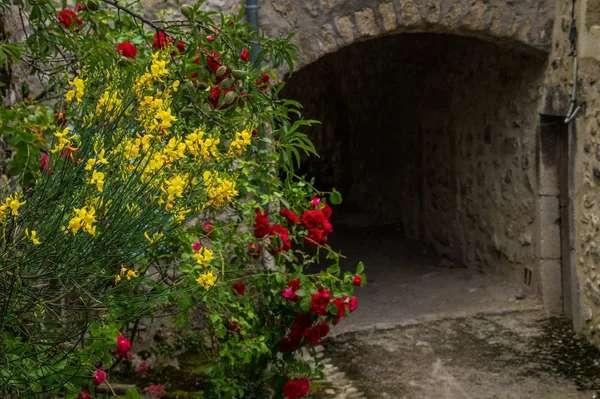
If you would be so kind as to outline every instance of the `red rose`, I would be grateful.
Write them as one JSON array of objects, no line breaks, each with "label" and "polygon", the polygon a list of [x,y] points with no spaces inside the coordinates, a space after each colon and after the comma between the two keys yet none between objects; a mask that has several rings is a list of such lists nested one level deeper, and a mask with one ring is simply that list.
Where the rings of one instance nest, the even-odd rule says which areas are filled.
[{"label": "red rose", "polygon": [[233,286],[232,286],[235,292],[239,295],[244,296],[245,294],[246,287],[245,286],[242,282],[240,282],[233,284]]},{"label": "red rose", "polygon": [[346,310],[346,306],[343,299],[341,298],[337,298],[332,301],[332,303],[336,306],[338,310],[336,315],[334,316],[333,325],[337,325],[341,319],[341,318],[345,316]]},{"label": "red rose", "polygon": [[97,386],[103,383],[107,378],[107,374],[104,371],[103,372],[101,367],[100,367],[95,371],[94,376],[92,379],[92,383]]},{"label": "red rose", "polygon": [[332,211],[330,207],[326,202],[324,206],[322,209],[322,211],[326,219],[329,219],[332,215]]},{"label": "red rose", "polygon": [[283,390],[284,395],[288,399],[298,399],[307,396],[309,392],[310,388],[310,384],[307,378],[301,378],[299,379],[291,380],[284,385]]},{"label": "red rose", "polygon": [[315,196],[316,197],[313,197],[311,201],[313,206],[313,209],[317,209],[321,201],[321,199]]},{"label": "red rose", "polygon": [[299,326],[303,329],[309,328],[312,326],[313,320],[312,322],[312,317],[310,313],[302,313],[296,312],[295,317],[296,326],[297,325]]},{"label": "red rose", "polygon": [[240,55],[240,59],[244,61],[248,61],[249,53],[250,52],[246,49],[243,49]]},{"label": "red rose", "polygon": [[280,213],[280,215],[286,218],[288,222],[289,225],[292,226],[299,222],[299,218],[297,214],[296,215],[293,211],[286,209],[281,209],[279,213]]},{"label": "red rose", "polygon": [[256,214],[254,227],[255,231],[254,234],[256,238],[262,238],[269,234],[270,230],[271,230],[271,226],[268,220],[268,213],[265,209],[264,214],[260,214],[260,209],[256,207],[255,212]]},{"label": "red rose", "polygon": [[319,229],[323,229],[324,224],[327,223],[327,219],[326,219],[322,210],[306,210],[302,215],[301,219],[301,223],[304,227],[308,229],[312,229],[316,228]]},{"label": "red rose", "polygon": [[303,339],[305,329],[298,325],[293,325],[287,337],[289,339],[293,341],[299,342]]},{"label": "red rose", "polygon": [[315,327],[313,328],[309,328],[305,329],[305,335],[308,343],[309,342],[313,346],[317,344],[321,338],[320,329],[319,327]]},{"label": "red rose", "polygon": [[304,239],[305,244],[312,246],[325,245],[327,242],[327,232],[324,230],[314,228],[316,229],[309,229],[307,235]]},{"label": "red rose", "polygon": [[173,43],[173,39],[168,37],[165,33],[161,31],[154,34],[154,40],[151,45],[155,48],[160,49],[164,49],[168,46],[166,45],[170,45]]},{"label": "red rose", "polygon": [[89,390],[85,388],[84,388],[82,389],[81,389],[77,398],[78,399],[90,399],[92,398],[91,394]]},{"label": "red rose", "polygon": [[131,347],[131,342],[126,338],[122,335],[117,336],[117,344],[114,352],[118,357],[122,357],[125,356],[130,349]]},{"label": "red rose", "polygon": [[117,52],[123,56],[123,57],[130,58],[135,58],[137,54],[137,50],[135,46],[131,43],[127,42],[122,42],[124,43],[119,43],[117,47]]},{"label": "red rose", "polygon": [[327,336],[330,331],[330,326],[324,321],[320,323],[314,328],[319,328],[321,338],[323,338]]},{"label": "red rose", "polygon": [[81,3],[77,3],[76,5],[76,9],[78,12],[83,10],[83,8]]},{"label": "red rose", "polygon": [[58,21],[66,28],[68,28],[74,23],[78,24],[76,25],[81,25],[84,21],[80,19],[77,19],[77,16],[75,12],[69,9],[64,9],[58,13]]},{"label": "red rose", "polygon": [[351,313],[356,310],[356,309],[358,305],[358,301],[356,297],[354,296],[353,296],[349,303],[348,308]]},{"label": "red rose", "polygon": [[300,285],[300,278],[298,278],[294,280],[288,280],[288,288],[292,289],[294,293],[295,292],[297,291],[301,288]]},{"label": "red rose", "polygon": [[284,353],[285,352],[292,352],[296,351],[299,347],[299,342],[297,341],[293,341],[288,338],[285,338],[280,342],[279,347],[279,351]]},{"label": "red rose", "polygon": [[292,246],[289,240],[289,234],[286,228],[280,225],[272,226],[270,233],[271,233],[271,237],[278,236],[281,243],[280,247],[278,242],[272,242],[273,247],[275,252],[285,252],[290,250]]},{"label": "red rose", "polygon": [[250,255],[253,259],[257,259],[260,257],[261,251],[262,249],[260,244],[256,243],[250,243],[248,248]]},{"label": "red rose", "polygon": [[185,44],[181,41],[177,43],[176,47],[179,51],[179,53],[183,53],[185,50]]},{"label": "red rose", "polygon": [[354,286],[361,286],[363,283],[362,277],[360,275],[356,275],[353,280],[352,283]]},{"label": "red rose", "polygon": [[322,286],[318,288],[318,293],[311,295],[311,311],[314,313],[325,316],[328,315],[326,309],[330,302],[331,290],[325,290]]}]

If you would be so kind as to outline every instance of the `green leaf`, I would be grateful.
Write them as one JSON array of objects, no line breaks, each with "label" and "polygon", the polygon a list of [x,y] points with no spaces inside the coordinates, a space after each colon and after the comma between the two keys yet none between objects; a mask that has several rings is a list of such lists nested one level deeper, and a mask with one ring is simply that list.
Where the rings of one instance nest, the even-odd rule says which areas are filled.
[{"label": "green leaf", "polygon": [[300,302],[300,309],[302,313],[306,313],[310,311],[311,307],[311,297],[309,296],[305,296]]},{"label": "green leaf", "polygon": [[329,197],[331,204],[336,205],[338,205],[342,203],[342,197],[340,193],[335,189],[331,192]]},{"label": "green leaf", "polygon": [[328,305],[326,309],[329,313],[333,315],[337,315],[338,311],[338,307],[334,304],[332,303]]},{"label": "green leaf", "polygon": [[362,261],[358,263],[356,267],[356,274],[360,274],[364,272],[364,265]]},{"label": "green leaf", "polygon": [[126,399],[141,399],[142,397],[137,390],[138,389],[132,388],[131,388],[126,391]]}]

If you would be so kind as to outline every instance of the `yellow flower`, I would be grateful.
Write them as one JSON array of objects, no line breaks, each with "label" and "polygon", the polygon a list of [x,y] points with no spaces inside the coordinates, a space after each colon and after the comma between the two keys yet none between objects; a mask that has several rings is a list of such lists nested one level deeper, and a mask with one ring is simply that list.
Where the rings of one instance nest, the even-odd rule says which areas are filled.
[{"label": "yellow flower", "polygon": [[214,259],[214,254],[212,250],[205,247],[202,247],[198,252],[193,255],[193,257],[197,262],[198,264],[202,266],[206,266],[210,261]]},{"label": "yellow flower", "polygon": [[168,157],[170,162],[180,159],[184,158],[185,154],[186,144],[181,142],[175,138],[171,138],[167,144],[164,150],[164,154]]},{"label": "yellow flower", "polygon": [[198,284],[202,286],[207,290],[214,286],[217,279],[217,278],[211,271],[207,271],[199,276],[196,280]]},{"label": "yellow flower", "polygon": [[242,155],[243,153],[251,142],[250,140],[252,136],[251,130],[247,128],[241,132],[237,132],[234,140],[230,144],[227,154],[228,157],[233,158],[234,154]]},{"label": "yellow flower", "polygon": [[219,177],[218,172],[211,173],[210,171],[205,171],[203,175],[205,191],[209,199],[205,205],[205,207],[215,206],[218,207],[232,201],[232,199],[238,195],[235,181],[234,181]]},{"label": "yellow flower", "polygon": [[13,194],[7,198],[5,203],[11,210],[12,217],[13,216],[18,216],[19,214],[18,210],[22,205],[26,204],[26,200],[21,202],[18,200],[22,198],[22,193],[15,193]]},{"label": "yellow flower", "polygon": [[179,198],[183,198],[183,192],[186,186],[187,174],[182,177],[178,175],[174,175],[172,179],[165,181],[166,187],[161,190],[169,195],[167,201],[174,201],[175,197]]},{"label": "yellow flower", "polygon": [[119,282],[121,280],[121,276],[117,274],[116,276],[115,274],[115,284]]},{"label": "yellow flower", "polygon": [[173,83],[172,87],[174,92],[177,92],[179,88],[180,84],[180,81],[179,80],[175,80]]},{"label": "yellow flower", "polygon": [[67,101],[72,102],[73,99],[75,95],[75,91],[74,90],[70,90],[66,93],[65,97]]},{"label": "yellow flower", "polygon": [[64,149],[69,148],[70,152],[77,150],[75,147],[72,147],[73,141],[76,137],[76,135],[69,136],[70,128],[68,127],[63,129],[62,133],[57,131],[54,135],[58,140],[55,145],[51,152],[53,153],[62,152]]},{"label": "yellow flower", "polygon": [[41,241],[37,238],[37,234],[35,230],[32,230],[31,233],[29,232],[28,228],[26,228],[25,233],[26,237],[27,237],[31,240],[34,245],[40,245],[41,243]]},{"label": "yellow flower", "polygon": [[120,270],[120,275],[122,276],[126,273],[128,269],[123,266],[122,266]]},{"label": "yellow flower", "polygon": [[70,221],[68,227],[74,235],[82,229],[91,235],[94,236],[96,232],[96,227],[92,224],[96,222],[95,213],[95,209],[92,205],[87,207],[83,207],[79,209],[74,208],[74,215]]},{"label": "yellow flower", "polygon": [[144,237],[149,241],[151,245],[153,245],[159,241],[159,239],[163,237],[164,235],[165,234],[156,232],[151,236],[146,232],[144,232]]},{"label": "yellow flower", "polygon": [[98,101],[96,108],[96,114],[100,115],[104,113],[109,114],[120,109],[122,104],[122,100],[119,96],[119,93],[109,88],[109,90],[105,91]]},{"label": "yellow flower", "polygon": [[99,192],[103,192],[104,181],[104,177],[105,177],[104,173],[94,170],[91,179],[89,179],[89,183],[91,184],[95,184],[97,185],[97,189]]},{"label": "yellow flower", "polygon": [[132,276],[133,278],[138,277],[137,273],[136,272],[132,270],[128,270],[127,273],[126,278],[127,276],[127,280],[131,280]]},{"label": "yellow flower", "polygon": [[98,155],[97,159],[92,158],[87,161],[86,165],[85,170],[92,170],[95,165],[100,164],[108,164],[108,160],[105,157],[105,150],[103,149]]},{"label": "yellow flower", "polygon": [[75,77],[73,80],[68,82],[70,85],[75,86],[75,91],[73,94],[69,94],[74,90],[70,90],[67,94],[67,99],[68,101],[72,101],[74,95],[76,97],[77,101],[78,102],[82,102],[82,99],[85,92],[85,82],[87,82],[87,78],[85,81],[79,77]]}]

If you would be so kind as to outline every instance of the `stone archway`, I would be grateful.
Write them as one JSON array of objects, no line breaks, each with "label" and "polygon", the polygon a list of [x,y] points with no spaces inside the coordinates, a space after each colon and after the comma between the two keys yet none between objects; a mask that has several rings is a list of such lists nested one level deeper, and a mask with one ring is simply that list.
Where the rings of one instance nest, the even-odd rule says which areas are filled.
[{"label": "stone archway", "polygon": [[554,14],[554,0],[528,1],[494,0],[304,0],[275,0],[261,3],[261,28],[270,36],[294,34],[294,41],[298,44],[301,55],[300,67],[310,64],[325,55],[357,42],[389,34],[413,32],[432,32],[476,37],[489,41],[505,44],[540,54],[550,51]]},{"label": "stone archway", "polygon": [[454,263],[477,271],[500,276],[514,287],[532,285],[532,292],[538,292],[535,222],[537,218],[536,130],[539,123],[538,108],[546,61],[542,53],[521,51],[477,38],[435,33],[407,33],[382,37],[353,44],[308,65],[288,79],[284,97],[298,100],[303,104],[305,117],[323,121],[309,133],[322,157],[309,161],[306,167],[321,189],[337,188],[344,194],[345,202],[341,212],[359,212],[376,225],[389,225],[402,232],[403,237],[423,242]]}]

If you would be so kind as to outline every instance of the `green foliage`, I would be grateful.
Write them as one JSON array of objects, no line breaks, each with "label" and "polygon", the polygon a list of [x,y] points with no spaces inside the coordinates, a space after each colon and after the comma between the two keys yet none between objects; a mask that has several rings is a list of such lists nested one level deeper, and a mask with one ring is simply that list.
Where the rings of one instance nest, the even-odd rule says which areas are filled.
[{"label": "green foliage", "polygon": [[[87,0],[80,11],[56,13],[57,4],[48,0],[27,0],[13,3],[29,22],[24,43],[0,45],[0,62],[20,62],[44,82],[43,92],[9,108],[0,108],[0,135],[7,137],[12,156],[8,164],[10,179],[0,198],[0,370],[0,392],[28,397],[61,395],[74,399],[82,388],[94,391],[92,379],[101,367],[108,375],[107,385],[124,355],[114,352],[122,335],[134,338],[139,319],[169,316],[186,335],[175,345],[165,343],[152,348],[160,356],[171,356],[185,348],[202,351],[208,361],[204,372],[211,378],[204,395],[208,398],[282,398],[282,386],[291,379],[319,374],[323,368],[298,356],[298,350],[319,339],[326,329],[349,314],[353,292],[352,275],[340,276],[340,256],[326,244],[330,208],[311,182],[294,175],[303,156],[317,154],[304,130],[317,122],[302,119],[298,102],[278,98],[283,84],[275,86],[273,69],[285,64],[292,71],[297,49],[289,37],[268,38],[251,30],[242,17],[200,11],[201,2],[183,8],[185,19],[175,23],[149,21],[138,7],[110,1]],[[301,224],[276,211],[263,218],[268,227],[261,235],[258,211],[279,206],[302,218]],[[253,65],[240,54],[254,41],[262,48]],[[310,272],[324,250],[328,264],[319,272]],[[115,50],[123,42],[135,46],[137,56]],[[341,203],[341,195],[333,189],[328,198],[332,205]],[[140,398],[138,390],[129,390],[125,398]],[[360,263],[356,273],[365,279]]]}]

